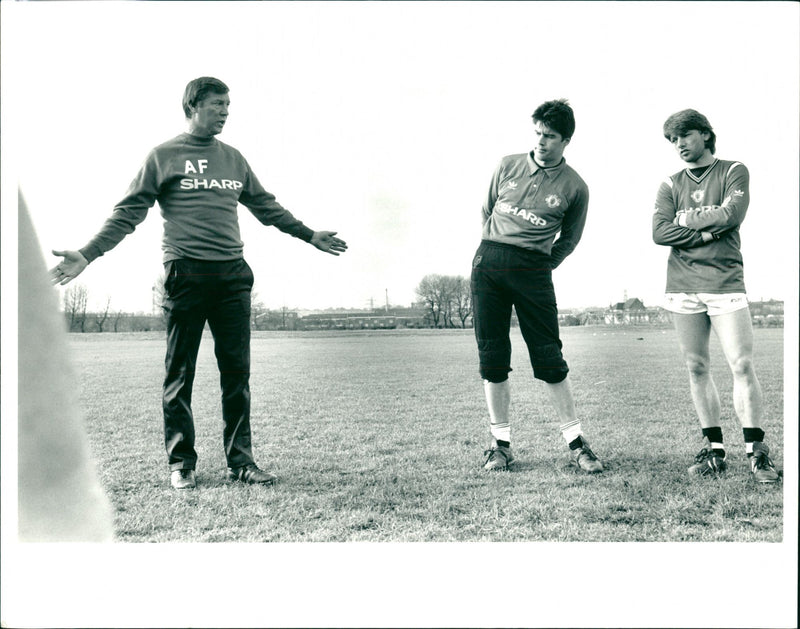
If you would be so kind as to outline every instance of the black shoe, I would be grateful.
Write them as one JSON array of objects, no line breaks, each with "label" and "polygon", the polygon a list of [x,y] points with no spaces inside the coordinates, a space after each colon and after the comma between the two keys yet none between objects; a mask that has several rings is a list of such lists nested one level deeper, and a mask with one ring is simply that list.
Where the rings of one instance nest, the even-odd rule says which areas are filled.
[{"label": "black shoe", "polygon": [[240,481],[247,484],[272,484],[277,481],[277,477],[260,469],[254,464],[250,464],[245,466],[237,468],[227,468],[227,477],[229,481]]},{"label": "black shoe", "polygon": [[772,483],[780,481],[780,477],[771,460],[768,456],[769,450],[767,446],[761,442],[754,442],[753,447],[753,455],[750,459],[751,471],[756,481],[760,483]]},{"label": "black shoe", "polygon": [[485,459],[483,468],[490,471],[497,470],[507,470],[510,464],[515,460],[510,447],[499,446],[493,441],[492,447],[484,452]]},{"label": "black shoe", "polygon": [[694,464],[689,467],[688,471],[691,476],[720,476],[726,471],[727,465],[725,458],[718,455],[712,450],[709,443],[696,455]]},{"label": "black shoe", "polygon": [[194,489],[196,486],[196,479],[195,470],[191,469],[179,469],[171,472],[170,480],[172,487],[179,490],[190,489]]},{"label": "black shoe", "polygon": [[581,443],[580,447],[571,451],[572,457],[572,464],[588,474],[596,474],[604,471],[602,463],[591,449],[588,443],[583,436],[579,437]]}]

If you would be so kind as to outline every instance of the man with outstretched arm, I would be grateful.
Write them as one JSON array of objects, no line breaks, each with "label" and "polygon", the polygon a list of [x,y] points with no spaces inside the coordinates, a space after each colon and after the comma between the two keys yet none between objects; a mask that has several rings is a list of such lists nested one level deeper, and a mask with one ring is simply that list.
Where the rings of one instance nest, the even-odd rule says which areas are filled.
[{"label": "man with outstretched arm", "polygon": [[78,251],[52,251],[64,259],[51,270],[52,282],[64,285],[79,275],[90,263],[114,247],[144,220],[150,208],[158,202],[164,222],[162,246],[165,269],[165,309],[167,330],[166,373],[163,388],[163,407],[165,442],[173,488],[188,489],[196,487],[195,469],[197,458],[191,400],[195,366],[204,325],[207,321],[214,339],[222,393],[223,434],[228,479],[251,484],[272,484],[275,476],[258,468],[252,453],[250,419],[250,315],[253,274],[243,255],[237,211],[240,202],[264,225],[271,225],[332,255],[338,255],[348,248],[335,232],[311,230],[278,203],[275,196],[265,190],[240,152],[216,139],[227,119],[230,102],[228,86],[216,78],[202,77],[189,82],[183,95],[183,107],[187,122],[187,131],[151,150],[128,190],[98,234]]},{"label": "man with outstretched arm", "polygon": [[759,483],[775,483],[780,478],[770,458],[762,426],[762,391],[753,366],[753,330],[745,288],[741,250],[740,229],[749,205],[749,172],[743,163],[716,159],[716,136],[707,118],[696,110],[686,109],[671,115],[663,125],[663,134],[686,164],[686,168],[667,178],[658,189],[652,228],[654,243],[671,247],[668,260],[666,290],[664,307],[671,312],[683,357],[689,372],[690,391],[699,419],[704,445],[688,470],[691,475],[714,476],[724,473],[727,467],[721,423],[719,394],[710,372],[710,331],[715,331],[733,376],[733,395],[734,407],[743,431],[746,452],[753,478]]},{"label": "man with outstretched arm", "polygon": [[589,446],[576,413],[566,362],[562,356],[552,272],[574,249],[582,236],[588,207],[588,187],[576,171],[566,164],[563,153],[575,130],[574,113],[565,99],[544,102],[532,113],[536,144],[530,153],[505,156],[493,174],[488,197],[482,208],[482,240],[474,258],[471,279],[474,327],[478,347],[480,371],[489,413],[490,447],[485,453],[484,470],[506,470],[514,460],[510,444],[510,387],[508,375],[511,370],[510,320],[513,306],[517,313],[520,329],[527,346],[535,378],[544,382],[560,419],[560,430],[570,450],[572,463],[582,471],[593,474],[604,471],[602,464]]}]

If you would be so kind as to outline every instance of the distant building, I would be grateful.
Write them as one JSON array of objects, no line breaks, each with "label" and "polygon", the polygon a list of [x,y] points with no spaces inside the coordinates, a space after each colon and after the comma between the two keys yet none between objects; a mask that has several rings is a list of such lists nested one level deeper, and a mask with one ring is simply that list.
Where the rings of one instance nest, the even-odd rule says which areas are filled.
[{"label": "distant building", "polygon": [[306,312],[297,318],[295,325],[297,330],[352,330],[375,329],[418,328],[430,327],[422,309],[398,307],[394,308],[363,310],[352,310],[344,309]]},{"label": "distant building", "polygon": [[[421,304],[415,304],[409,307],[393,307],[366,309],[291,310],[284,308],[270,310],[258,305],[252,306],[252,330],[294,331],[299,330],[349,330],[423,328],[435,328],[430,309]],[[640,299],[632,298],[610,305],[606,308],[597,307],[564,309],[557,312],[560,326],[613,325],[671,325],[672,313],[660,307],[646,307]],[[128,313],[118,312],[85,312],[83,324],[71,320],[68,314],[64,313],[68,329],[73,332],[133,332],[162,331],[166,328],[163,314]],[[784,301],[771,300],[750,302],[749,306],[754,327],[784,327]],[[511,326],[518,327],[516,311],[512,310]],[[472,320],[469,316],[465,322],[467,328],[472,327]],[[458,326],[460,319],[456,318],[454,323]]]},{"label": "distant building", "polygon": [[604,322],[611,325],[634,324],[641,324],[650,323],[651,317],[650,311],[646,308],[641,300],[637,298],[631,298],[608,307],[604,315]]},{"label": "distant building", "polygon": [[255,330],[297,330],[298,312],[283,308],[279,310],[254,310],[252,316],[252,328]]},{"label": "distant building", "polygon": [[[368,309],[291,310],[284,308],[277,310],[253,309],[253,330],[343,330],[414,329],[435,327],[430,309],[423,304],[415,304],[408,307],[391,307]],[[627,299],[604,308],[596,307],[560,310],[558,314],[559,325],[564,327],[594,325],[669,325],[673,319],[670,312],[658,306],[647,308],[639,297]],[[770,300],[750,303],[754,327],[782,327],[784,322],[784,301]],[[123,323],[115,322],[114,328],[131,329],[163,329],[163,322],[140,317]],[[518,327],[516,311],[512,310],[511,326]],[[472,327],[472,320],[469,316],[465,322],[466,327]]]},{"label": "distant building", "polygon": [[784,301],[769,299],[771,300],[750,303],[750,310],[754,326],[759,327],[783,327],[784,323]]}]

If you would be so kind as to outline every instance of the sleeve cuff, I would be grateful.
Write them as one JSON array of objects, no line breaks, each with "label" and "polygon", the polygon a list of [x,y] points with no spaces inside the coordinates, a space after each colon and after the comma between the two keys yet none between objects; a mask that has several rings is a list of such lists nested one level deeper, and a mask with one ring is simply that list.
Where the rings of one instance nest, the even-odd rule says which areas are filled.
[{"label": "sleeve cuff", "polygon": [[308,243],[310,243],[313,236],[315,232],[311,229],[304,225],[303,225],[299,231],[294,236]]},{"label": "sleeve cuff", "polygon": [[102,252],[96,247],[92,245],[88,245],[78,250],[90,264],[94,260],[102,255]]}]

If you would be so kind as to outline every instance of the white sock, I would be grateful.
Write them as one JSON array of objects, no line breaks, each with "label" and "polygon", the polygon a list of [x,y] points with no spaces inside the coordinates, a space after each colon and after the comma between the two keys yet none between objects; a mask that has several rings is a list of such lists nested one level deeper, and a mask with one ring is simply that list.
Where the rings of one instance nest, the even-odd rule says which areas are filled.
[{"label": "white sock", "polygon": [[502,441],[509,442],[511,441],[510,434],[510,423],[506,422],[507,423],[497,423],[499,424],[490,423],[490,430],[491,434],[496,441]]},{"label": "white sock", "polygon": [[560,426],[560,431],[568,445],[578,437],[583,435],[580,421],[576,419]]},{"label": "white sock", "polygon": [[500,383],[492,383],[488,381],[484,381],[484,388],[487,401],[490,420],[490,433],[495,440],[510,442],[510,421],[509,417],[510,395],[510,382],[507,380]]}]

